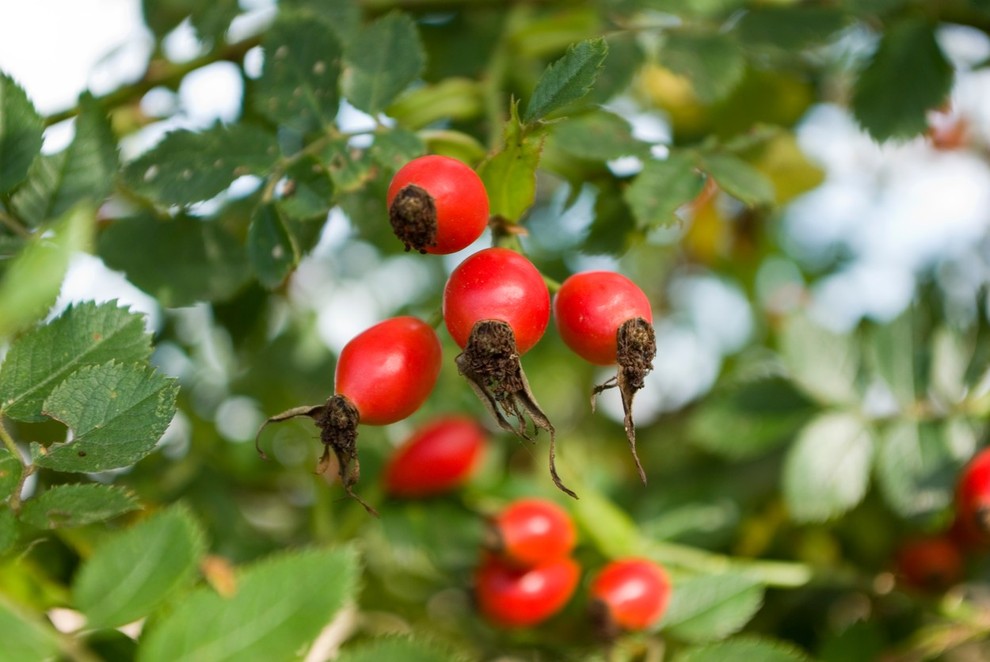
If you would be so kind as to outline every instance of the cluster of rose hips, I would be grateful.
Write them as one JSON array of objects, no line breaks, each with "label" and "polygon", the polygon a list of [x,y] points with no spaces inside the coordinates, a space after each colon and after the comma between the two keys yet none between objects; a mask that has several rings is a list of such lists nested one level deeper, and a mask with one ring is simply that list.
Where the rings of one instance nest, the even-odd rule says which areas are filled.
[{"label": "cluster of rose hips", "polygon": [[[509,628],[530,627],[542,623],[562,610],[574,595],[580,579],[581,567],[570,555],[577,541],[575,528],[567,512],[553,502],[533,498],[515,500],[490,519],[489,540],[475,575],[475,594],[479,611],[494,625]],[[671,589],[666,573],[659,565],[646,559],[628,558],[609,562],[594,577],[589,587],[590,612],[600,633],[611,639],[621,632],[646,630],[658,623],[666,608]]]},{"label": "cluster of rose hips", "polygon": [[[447,331],[463,351],[456,358],[457,367],[499,426],[528,440],[541,428],[550,435],[549,470],[556,485],[571,496],[577,496],[561,482],[555,467],[555,429],[534,398],[519,359],[541,339],[551,317],[551,299],[546,282],[537,268],[522,254],[493,246],[470,255],[453,270],[444,288],[442,310]],[[406,418],[422,405],[434,387],[441,367],[441,343],[431,326],[407,315],[386,320],[357,335],[342,350],[336,368],[334,394],[324,404],[294,408],[269,418],[264,425],[299,416],[311,416],[319,427],[324,450],[319,469],[324,472],[336,457],[339,476],[346,492],[374,512],[352,490],[360,475],[356,441],[358,424],[385,425]],[[593,395],[613,386],[620,390],[625,411],[625,431],[643,482],[646,478],[636,454],[631,400],[651,368],[656,351],[651,308],[646,296],[632,281],[617,273],[597,271],[573,275],[561,284],[552,305],[554,317],[562,339],[577,354],[596,365],[618,364],[616,377],[595,388]],[[406,247],[423,253],[448,254],[464,249],[481,236],[489,222],[489,200],[482,180],[471,168],[454,158],[432,155],[414,159],[397,171],[387,191],[390,221],[396,234]]]},{"label": "cluster of rose hips", "polygon": [[966,553],[983,554],[990,550],[990,448],[984,448],[972,458],[959,477],[956,493],[955,519],[949,529],[941,533],[913,539],[905,542],[899,549],[896,556],[896,566],[899,577],[909,586],[925,590],[942,590],[962,580],[965,570],[965,557]]}]

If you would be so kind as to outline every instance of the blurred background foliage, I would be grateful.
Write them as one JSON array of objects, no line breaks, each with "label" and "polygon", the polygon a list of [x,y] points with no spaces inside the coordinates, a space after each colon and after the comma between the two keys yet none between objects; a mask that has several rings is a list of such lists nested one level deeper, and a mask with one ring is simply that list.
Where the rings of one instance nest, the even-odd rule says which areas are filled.
[{"label": "blurred background foliage", "polygon": [[[143,0],[145,66],[104,93],[84,93],[73,108],[41,114],[14,77],[0,76],[0,331],[11,345],[43,332],[47,312],[80,300],[116,298],[146,315],[154,366],[179,384],[175,417],[153,452],[137,464],[69,476],[58,467],[0,483],[8,502],[0,519],[0,630],[33,650],[69,658],[154,659],[169,628],[182,628],[183,599],[174,590],[137,644],[109,626],[75,630],[56,616],[67,608],[92,616],[77,574],[107,537],[158,516],[155,531],[184,530],[189,568],[175,568],[176,585],[188,585],[193,566],[215,588],[229,568],[302,547],[331,548],[348,579],[320,607],[342,624],[346,646],[394,633],[419,635],[466,659],[824,659],[982,659],[990,625],[985,556],[971,553],[964,577],[937,592],[919,590],[897,576],[894,559],[903,542],[949,529],[958,471],[984,442],[989,404],[987,281],[990,274],[990,6],[982,0],[700,1],[285,0],[278,2]],[[571,355],[553,330],[522,360],[534,392],[558,429],[560,472],[582,499],[563,500],[546,475],[544,438],[531,448],[497,431],[455,369],[456,346],[442,329],[445,361],[437,388],[424,407],[402,424],[360,430],[361,494],[382,513],[373,520],[329,478],[312,474],[320,444],[309,421],[287,422],[262,438],[272,462],[261,462],[250,442],[266,415],[329,396],[336,354],[349,338],[383,317],[408,313],[438,323],[443,282],[460,258],[494,241],[490,233],[462,254],[444,257],[405,254],[386,221],[385,190],[397,167],[423,153],[447,154],[481,167],[502,231],[494,240],[521,248],[552,282],[591,268],[617,269],[637,281],[654,304],[659,356],[637,406],[639,452],[650,481],[640,485],[624,441],[617,396],[590,412],[589,390],[609,375]],[[667,565],[674,579],[674,602],[657,632],[622,638],[608,654],[586,625],[581,590],[562,615],[532,631],[506,632],[487,625],[471,610],[470,588],[486,514],[522,494],[557,499],[575,515],[582,535],[577,556],[589,573],[610,557],[642,553]],[[390,451],[420,424],[449,411],[474,413],[493,432],[484,465],[466,488],[448,497],[403,502],[384,495],[379,476]],[[26,507],[65,482],[124,486],[134,503],[50,528]],[[585,95],[538,112],[533,91],[575,43],[605,55]],[[5,407],[9,443],[0,465],[20,472],[14,453],[65,438],[65,426],[50,417],[13,415]],[[318,558],[299,553],[294,566],[258,565],[256,585],[292,592]],[[292,656],[319,631],[317,623],[284,636]],[[189,609],[209,609],[201,587]]]}]

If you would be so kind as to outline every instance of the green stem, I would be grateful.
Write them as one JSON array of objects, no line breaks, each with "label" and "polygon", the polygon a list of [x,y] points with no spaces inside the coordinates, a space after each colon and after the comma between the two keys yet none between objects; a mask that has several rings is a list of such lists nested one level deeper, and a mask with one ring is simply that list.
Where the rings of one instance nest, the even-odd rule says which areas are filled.
[{"label": "green stem", "polygon": [[4,210],[0,209],[0,224],[1,224],[9,229],[17,235],[24,238],[29,238],[31,235],[30,231],[16,218]]},{"label": "green stem", "polygon": [[[173,63],[163,59],[153,59],[140,79],[127,85],[122,86],[107,94],[96,98],[96,101],[106,112],[139,99],[150,90],[160,86],[174,88],[188,73],[220,61],[240,62],[248,51],[261,43],[261,35],[256,35],[234,43],[224,44],[208,53],[184,63]],[[45,127],[50,126],[77,116],[81,110],[79,105],[52,114],[45,118]]]},{"label": "green stem", "polygon": [[35,465],[26,463],[15,441],[4,424],[0,421],[0,439],[11,455],[21,463],[22,467],[21,475],[15,488],[12,492],[8,500],[8,505],[13,512],[19,512],[21,505],[21,495],[25,484],[28,479],[35,471]]}]

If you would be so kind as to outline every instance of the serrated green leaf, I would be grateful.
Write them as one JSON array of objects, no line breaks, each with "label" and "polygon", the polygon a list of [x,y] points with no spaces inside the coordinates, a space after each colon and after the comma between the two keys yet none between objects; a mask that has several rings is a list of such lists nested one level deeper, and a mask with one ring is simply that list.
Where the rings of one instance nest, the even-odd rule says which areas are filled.
[{"label": "serrated green leaf", "polygon": [[457,655],[433,643],[410,637],[390,637],[346,649],[336,658],[336,662],[382,662],[388,660],[407,662],[452,662],[466,659],[462,656]]},{"label": "serrated green leaf", "polygon": [[226,599],[208,589],[197,590],[183,600],[181,608],[151,626],[142,641],[138,654],[139,662],[177,662],[207,660],[217,662],[252,659],[261,660],[292,659],[300,648],[313,641],[320,631],[346,602],[355,598],[358,570],[355,554],[348,550],[307,550],[271,557],[247,569],[238,578],[236,592]]},{"label": "serrated green leaf", "polygon": [[546,117],[552,113],[585,97],[595,84],[608,52],[608,45],[602,37],[579,42],[569,47],[564,56],[549,65],[538,81],[523,115],[523,120],[527,124]]},{"label": "serrated green leaf", "polygon": [[678,29],[667,34],[660,51],[660,64],[690,80],[697,96],[703,103],[710,104],[720,101],[729,95],[741,81],[745,72],[745,59],[739,45],[731,35],[720,33],[702,33]]},{"label": "serrated green leaf", "polygon": [[642,542],[639,529],[629,515],[606,497],[586,486],[581,492],[581,498],[573,503],[574,516],[585,537],[591,541],[602,555],[611,558],[620,558],[626,556],[634,556],[642,553]]},{"label": "serrated green leaf", "polygon": [[[936,39],[933,25],[922,19],[905,18],[891,25],[885,32],[873,57],[860,74],[853,91],[852,109],[861,126],[876,140],[907,139],[923,133],[927,128],[926,112],[945,102],[953,82],[953,69],[941,49]],[[904,85],[904,72],[910,72],[911,85]]]},{"label": "serrated green leaf", "polygon": [[637,227],[643,229],[665,227],[675,222],[675,211],[684,204],[694,199],[701,191],[704,185],[704,176],[696,170],[692,161],[685,155],[673,154],[666,161],[652,160],[646,162],[642,170],[624,192],[623,196],[632,211]]},{"label": "serrated green leaf", "polygon": [[208,43],[221,39],[232,21],[239,12],[237,0],[217,0],[213,2],[201,2],[197,0],[142,0],[142,8],[146,23],[160,39],[164,37],[187,18],[201,40]]},{"label": "serrated green leaf", "polygon": [[262,44],[265,54],[262,74],[255,89],[254,106],[261,113],[275,122],[305,134],[332,126],[339,107],[339,84],[342,48],[336,34],[326,23],[312,16],[282,14],[267,33]]},{"label": "serrated green leaf", "polygon": [[35,226],[64,214],[84,199],[98,205],[111,192],[117,174],[118,164],[116,140],[102,107],[87,93],[80,98],[80,113],[75,121],[75,136],[67,149],[53,155],[46,155],[34,160],[28,174],[28,180],[17,191],[12,202],[20,218]]},{"label": "serrated green leaf", "polygon": [[773,204],[775,200],[775,193],[773,183],[754,167],[745,161],[733,155],[725,153],[713,153],[704,155],[701,162],[702,169],[708,173],[725,192],[751,207],[762,206]]},{"label": "serrated green leaf", "polygon": [[158,513],[105,541],[97,548],[76,574],[72,586],[73,604],[87,617],[87,626],[93,628],[118,627],[147,615],[158,605],[190,581],[205,549],[204,532],[186,508],[174,507]]},{"label": "serrated green leaf", "polygon": [[758,660],[762,662],[810,662],[811,658],[802,651],[790,644],[765,637],[750,635],[742,635],[725,641],[714,643],[686,650],[675,658],[673,662],[720,662]]},{"label": "serrated green leaf", "polygon": [[848,511],[862,500],[867,490],[874,452],[874,441],[864,422],[854,414],[839,412],[821,414],[802,430],[787,456],[783,471],[783,492],[791,517],[798,522],[824,521]]},{"label": "serrated green leaf", "polygon": [[763,585],[753,579],[734,572],[694,577],[676,582],[671,593],[671,599],[666,612],[660,623],[660,629],[681,640],[697,643],[718,640],[742,629],[762,606],[764,591]]},{"label": "serrated green leaf", "polygon": [[287,171],[287,178],[291,185],[276,202],[278,209],[288,217],[299,221],[324,220],[334,203],[334,188],[326,167],[315,159],[303,159]]},{"label": "serrated green leaf", "polygon": [[931,351],[932,355],[930,367],[929,386],[932,394],[945,404],[956,404],[965,397],[967,390],[966,378],[967,370],[974,353],[974,343],[942,325],[936,329],[931,340]]},{"label": "serrated green leaf", "polygon": [[6,659],[21,661],[37,661],[53,659],[59,649],[57,631],[34,616],[26,614],[0,596],[0,639],[3,643],[3,653]]},{"label": "serrated green leaf", "polygon": [[907,518],[931,515],[951,505],[960,469],[976,450],[976,434],[967,422],[953,419],[941,424],[928,423],[920,424],[906,420],[893,422],[883,433],[877,456],[877,474],[880,487],[887,502],[900,516]]},{"label": "serrated green leaf", "polygon": [[46,325],[20,337],[12,345],[0,370],[0,414],[21,421],[44,421],[41,411],[45,398],[72,372],[88,365],[101,364],[113,359],[130,362],[147,360],[151,353],[151,339],[145,329],[142,317],[116,306],[115,302],[100,304],[86,302],[70,306],[58,317]]},{"label": "serrated green leaf", "polygon": [[599,110],[561,121],[551,127],[550,140],[553,145],[578,158],[600,161],[606,161],[626,156],[648,157],[649,146],[633,137],[630,125],[624,119],[610,112]]},{"label": "serrated green leaf", "polygon": [[392,12],[364,27],[348,42],[345,52],[345,59],[349,67],[345,75],[345,90],[347,98],[355,107],[373,115],[382,111],[405,89],[420,76],[425,64],[425,55],[415,23],[407,14]]},{"label": "serrated green leaf", "polygon": [[768,6],[755,6],[746,12],[735,27],[743,46],[752,47],[772,48],[790,54],[800,50],[821,45],[827,42],[847,25],[847,14],[839,8],[792,5],[788,6]]},{"label": "serrated green leaf", "polygon": [[175,411],[178,388],[175,380],[165,377],[146,365],[110,363],[84,367],[74,372],[53,390],[44,402],[43,413],[63,423],[74,432],[72,442],[51,444],[48,448],[32,443],[32,458],[38,466],[68,472],[93,472],[129,466],[149,454],[171,421]]},{"label": "serrated green leaf", "polygon": [[5,448],[0,449],[0,502],[4,501],[13,494],[22,476],[23,466],[19,458],[15,457]]},{"label": "serrated green leaf", "polygon": [[350,0],[281,0],[278,5],[282,11],[290,10],[295,13],[310,13],[333,29],[341,43],[347,43],[358,31],[361,24],[361,5]]},{"label": "serrated green leaf", "polygon": [[18,523],[15,515],[9,508],[0,503],[0,557],[12,548],[16,542],[19,534]]},{"label": "serrated green leaf", "polygon": [[43,121],[24,91],[12,78],[0,70],[0,193],[7,193],[23,181],[32,162],[39,153],[42,145]]},{"label": "serrated green leaf", "polygon": [[504,128],[504,143],[502,149],[479,164],[478,171],[488,193],[491,216],[498,216],[516,223],[534,203],[536,192],[536,174],[546,134],[545,129],[524,130],[514,104],[510,117]]},{"label": "serrated green leaf", "polygon": [[55,303],[72,256],[77,252],[89,250],[95,225],[95,210],[90,204],[83,202],[68,211],[53,223],[50,229],[36,232],[23,250],[8,267],[0,283],[0,338],[7,338],[42,318]]},{"label": "serrated green leaf", "polygon": [[252,217],[248,232],[248,253],[256,275],[261,283],[266,287],[272,289],[282,284],[291,272],[299,264],[300,252],[285,222],[274,205],[266,204],[259,206]]},{"label": "serrated green leaf", "polygon": [[854,404],[859,402],[857,379],[860,362],[859,349],[851,337],[836,334],[817,325],[804,316],[798,315],[787,321],[780,338],[781,350],[785,364],[796,384],[812,397],[825,404]]},{"label": "serrated green leaf", "polygon": [[70,528],[107,520],[140,508],[136,496],[126,489],[107,485],[86,483],[51,487],[40,495],[25,502],[20,512],[21,521],[37,528],[46,529]]},{"label": "serrated green leaf", "polygon": [[218,222],[181,216],[165,221],[149,216],[139,216],[115,221],[100,234],[97,251],[109,267],[125,272],[129,280],[144,291],[156,297],[161,305],[168,307],[190,305],[199,301],[221,301],[232,297],[250,278],[250,267],[244,245]]},{"label": "serrated green leaf", "polygon": [[920,390],[920,380],[916,379],[915,358],[915,334],[912,322],[912,315],[910,309],[891,322],[873,328],[868,337],[867,350],[871,365],[901,407],[910,409],[914,404]]},{"label": "serrated green leaf", "polygon": [[413,132],[401,128],[378,134],[368,152],[374,161],[390,171],[396,171],[408,162],[426,153],[425,145],[420,136]]},{"label": "serrated green leaf", "polygon": [[335,190],[342,193],[351,193],[361,189],[378,173],[373,169],[374,165],[369,150],[354,150],[348,145],[348,141],[344,139],[332,143],[324,153],[324,160]]},{"label": "serrated green leaf", "polygon": [[128,165],[124,171],[124,179],[135,191],[165,205],[186,205],[210,199],[225,191],[236,178],[247,174],[265,175],[279,157],[277,142],[274,135],[256,127],[240,124],[226,126],[218,124],[201,132],[178,130],[168,133],[158,145]]}]

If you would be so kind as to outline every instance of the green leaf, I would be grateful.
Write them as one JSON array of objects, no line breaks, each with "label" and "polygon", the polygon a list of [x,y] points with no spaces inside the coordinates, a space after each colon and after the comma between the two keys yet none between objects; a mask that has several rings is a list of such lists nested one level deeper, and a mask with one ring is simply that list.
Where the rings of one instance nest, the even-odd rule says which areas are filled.
[{"label": "green leaf", "polygon": [[714,643],[686,650],[675,658],[673,662],[717,662],[757,660],[761,662],[810,662],[811,657],[790,644],[765,637],[750,635],[742,635],[725,641]]},{"label": "green leaf", "polygon": [[13,79],[0,71],[0,194],[9,192],[25,179],[31,163],[41,150],[43,131],[43,121],[24,91]]},{"label": "green leaf", "polygon": [[7,338],[43,317],[55,303],[72,256],[77,252],[90,250],[95,222],[95,210],[87,203],[80,203],[54,222],[48,230],[35,232],[24,249],[10,264],[0,283],[0,338]]},{"label": "green leaf", "polygon": [[698,98],[705,104],[711,104],[726,98],[741,81],[745,72],[745,59],[739,45],[732,36],[720,33],[706,33],[678,30],[667,33],[660,52],[660,63],[676,73],[689,79]]},{"label": "green leaf", "polygon": [[642,542],[639,529],[629,515],[605,496],[585,486],[581,491],[581,498],[573,503],[573,512],[583,535],[592,542],[601,554],[610,558],[618,558],[642,553]]},{"label": "green leaf", "polygon": [[199,301],[220,301],[231,298],[250,278],[250,267],[244,246],[220,222],[183,216],[163,221],[150,216],[138,216],[114,221],[99,237],[98,252],[109,267],[125,272],[132,283],[157,298],[160,304],[166,307],[190,305]]},{"label": "green leaf", "polygon": [[308,13],[323,21],[333,29],[341,43],[345,43],[357,33],[361,25],[361,6],[351,0],[281,0],[278,7],[283,11],[289,10],[296,13]]},{"label": "green leaf", "polygon": [[0,557],[14,547],[19,535],[19,530],[17,518],[11,510],[3,504],[0,504]]},{"label": "green leaf", "polygon": [[67,425],[75,433],[71,442],[53,444],[47,447],[32,443],[32,457],[38,466],[69,472],[93,472],[129,466],[149,454],[171,421],[175,411],[178,387],[174,380],[163,376],[148,366],[111,362],[82,368],[74,372],[45,399],[43,413]]},{"label": "green leaf", "polygon": [[23,466],[19,458],[15,457],[5,447],[0,450],[0,502],[2,502],[12,495],[19,483],[22,475]]},{"label": "green leaf", "polygon": [[213,2],[201,2],[197,0],[142,0],[142,8],[146,23],[159,38],[163,38],[187,18],[200,39],[208,43],[222,38],[234,18],[239,12],[237,0],[217,0]]},{"label": "green leaf", "polygon": [[561,121],[552,126],[550,140],[553,145],[578,158],[600,161],[606,161],[630,155],[634,156],[647,157],[649,153],[649,146],[633,137],[630,125],[624,119],[610,112],[599,110]]},{"label": "green leaf", "polygon": [[483,161],[478,168],[478,173],[484,183],[489,196],[491,214],[516,223],[535,202],[536,188],[536,171],[538,167],[546,133],[542,128],[526,131],[519,120],[517,106],[513,105],[510,118],[504,128],[504,144],[501,150]]},{"label": "green leaf", "polygon": [[17,191],[12,202],[19,216],[35,226],[66,213],[84,199],[98,205],[112,190],[118,169],[117,143],[105,113],[92,96],[85,94],[80,99],[81,112],[75,121],[75,136],[67,149],[54,155],[45,155],[34,160],[28,174],[28,180]]},{"label": "green leaf", "polygon": [[736,26],[740,41],[747,47],[753,46],[773,49],[791,55],[800,50],[821,45],[835,37],[837,33],[845,27],[848,21],[846,13],[838,8],[791,5],[789,6],[757,6],[746,12]]},{"label": "green leaf", "polygon": [[395,120],[399,125],[408,129],[419,129],[439,121],[464,120],[479,116],[483,111],[483,85],[479,82],[465,77],[449,77],[432,84],[420,86],[410,90],[395,100],[386,110],[386,114]]},{"label": "green leaf", "polygon": [[852,413],[823,413],[805,427],[788,453],[783,470],[783,490],[785,499],[792,517],[799,522],[824,521],[841,514],[858,504],[865,495],[869,480],[874,448],[873,438],[863,421]]},{"label": "green leaf", "polygon": [[549,65],[538,81],[523,115],[523,122],[529,123],[546,117],[550,114],[586,96],[593,87],[603,67],[608,51],[608,45],[602,37],[579,42],[569,47],[564,56]]},{"label": "green leaf", "polygon": [[942,403],[951,405],[960,402],[967,394],[966,374],[974,353],[973,343],[944,326],[940,326],[934,331],[931,343],[932,360],[931,358],[929,382],[931,392]]},{"label": "green leaf", "polygon": [[299,250],[284,220],[274,205],[267,204],[258,206],[253,216],[248,231],[248,253],[258,279],[265,287],[272,289],[282,284],[291,272],[298,264],[300,257]]},{"label": "green leaf", "polygon": [[430,642],[409,637],[400,637],[396,636],[382,639],[347,649],[335,658],[336,662],[381,662],[391,660],[406,662],[451,662],[465,659]]},{"label": "green leaf", "polygon": [[704,176],[696,170],[692,161],[685,155],[673,154],[664,161],[652,160],[646,162],[642,170],[624,192],[624,198],[631,209],[637,225],[641,229],[665,227],[675,222],[675,211],[684,204],[694,199],[701,191],[704,185]]},{"label": "green leaf", "polygon": [[136,191],[165,205],[186,205],[210,199],[225,191],[236,178],[247,174],[264,175],[273,166],[279,155],[275,136],[258,128],[243,124],[226,126],[218,124],[202,132],[179,130],[168,133],[160,143],[127,166],[124,177],[128,185]]},{"label": "green leaf", "polygon": [[398,128],[389,131],[377,134],[372,145],[369,149],[370,155],[374,161],[390,171],[396,171],[409,161],[426,153],[426,149],[422,138],[414,132]]},{"label": "green leaf", "polygon": [[[876,140],[907,139],[923,133],[927,128],[926,112],[942,104],[950,92],[953,79],[953,70],[937,42],[933,25],[921,19],[905,18],[890,26],[884,34],[877,50],[856,81],[852,99],[852,109],[861,126]],[[905,72],[910,72],[910,85],[905,85],[904,78]]]},{"label": "green leaf", "polygon": [[887,502],[899,515],[906,518],[924,516],[939,512],[951,505],[959,471],[976,450],[976,434],[967,422],[960,420],[950,420],[940,424],[929,423],[919,424],[905,419],[893,423],[884,431],[877,456],[877,473],[880,487]]},{"label": "green leaf", "polygon": [[874,328],[868,337],[867,351],[873,368],[887,386],[894,397],[902,408],[913,408],[920,389],[915,370],[915,333],[912,321],[912,313],[908,311],[889,323]]},{"label": "green leaf", "polygon": [[778,378],[742,382],[727,392],[715,394],[705,400],[691,417],[688,428],[692,441],[702,448],[731,460],[736,460],[758,456],[788,441],[807,421],[814,408],[789,382]]},{"label": "green leaf", "polygon": [[785,364],[796,384],[812,397],[825,404],[857,404],[860,398],[857,387],[857,377],[860,363],[859,350],[851,337],[838,335],[819,326],[804,316],[798,314],[787,321],[780,338],[781,350]]},{"label": "green leaf", "polygon": [[287,177],[291,187],[275,202],[279,210],[288,217],[300,221],[321,221],[325,219],[334,202],[334,188],[326,167],[316,159],[303,159],[287,171]]},{"label": "green leaf", "polygon": [[355,150],[350,147],[346,139],[332,142],[325,151],[325,161],[332,182],[336,191],[340,193],[348,193],[360,190],[372,179],[377,175],[377,171],[373,169],[374,164],[367,150]]},{"label": "green leaf", "polygon": [[773,204],[775,200],[775,193],[773,183],[758,170],[745,161],[733,155],[725,153],[704,154],[701,164],[702,169],[708,173],[724,191],[731,195],[750,207],[764,206]]},{"label": "green leaf", "polygon": [[47,490],[40,495],[25,502],[20,513],[20,519],[27,524],[42,529],[71,528],[111,519],[140,508],[136,496],[126,489],[106,485],[86,483],[87,484],[58,485]]},{"label": "green leaf", "polygon": [[342,48],[332,28],[314,16],[281,14],[273,26],[268,30],[262,44],[265,54],[262,74],[255,89],[254,106],[262,114],[274,121],[302,133],[308,133],[332,126],[339,107],[340,94],[338,89]]},{"label": "green leaf", "polygon": [[54,659],[59,649],[57,632],[39,618],[24,613],[18,608],[8,602],[6,598],[0,595],[0,639],[3,643],[3,654],[6,659],[28,662]]},{"label": "green leaf", "polygon": [[97,548],[76,574],[72,586],[73,604],[87,617],[87,628],[108,628],[121,626],[147,615],[156,607],[191,580],[205,549],[203,530],[186,508],[174,507],[158,513],[105,541]]},{"label": "green leaf", "polygon": [[46,325],[20,337],[12,344],[0,370],[0,413],[15,420],[30,421],[45,420],[41,412],[43,401],[70,373],[85,366],[104,363],[113,359],[130,362],[146,360],[151,355],[151,339],[145,330],[143,318],[117,306],[114,302],[99,304],[86,302],[69,306],[61,315]]},{"label": "green leaf", "polygon": [[695,577],[674,583],[668,608],[660,624],[661,629],[677,639],[692,642],[706,642],[724,638],[743,628],[761,607],[763,602],[764,588],[759,582],[743,575],[732,573],[723,573]]},{"label": "green leaf", "polygon": [[154,623],[143,638],[138,655],[139,662],[174,662],[208,660],[215,662],[247,660],[275,660],[294,659],[299,649],[310,643],[343,605],[356,597],[358,568],[355,554],[349,550],[307,550],[271,557],[248,568],[238,578],[236,592],[227,599],[206,588],[198,590],[183,599],[181,607],[163,619]]},{"label": "green leaf", "polygon": [[392,12],[361,29],[347,45],[344,56],[350,68],[346,71],[344,85],[347,98],[355,107],[373,115],[382,111],[405,89],[420,76],[425,64],[425,54],[414,22],[407,14]]}]

